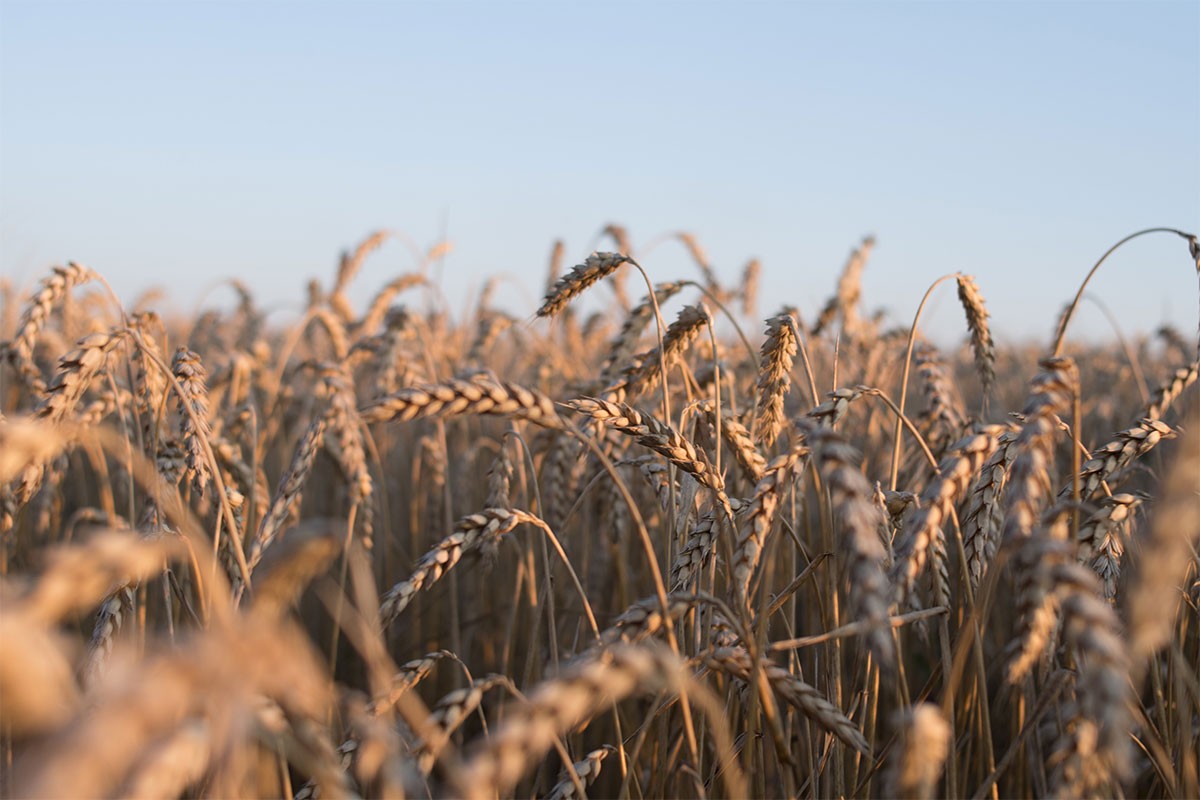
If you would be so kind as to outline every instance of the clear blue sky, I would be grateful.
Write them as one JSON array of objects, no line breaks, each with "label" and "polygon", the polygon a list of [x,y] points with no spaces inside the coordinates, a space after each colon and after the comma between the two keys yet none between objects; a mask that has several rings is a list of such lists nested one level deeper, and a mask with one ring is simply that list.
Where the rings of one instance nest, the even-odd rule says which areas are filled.
[{"label": "clear blue sky", "polygon": [[[790,302],[810,317],[831,291],[847,252],[867,232],[879,240],[865,277],[865,302],[908,320],[928,283],[955,269],[975,273],[1002,335],[1044,339],[1089,266],[1116,239],[1149,225],[1200,229],[1200,3],[572,3],[0,2],[0,275],[30,286],[54,264],[76,259],[104,272],[127,300],[149,284],[161,284],[186,311],[219,276],[240,276],[272,306],[297,308],[309,277],[330,278],[340,252],[377,227],[399,229],[426,247],[447,231],[456,248],[444,265],[445,292],[457,305],[490,274],[510,275],[500,299],[521,317],[535,309],[552,239],[564,237],[572,262],[584,258],[610,220],[626,225],[638,245],[677,229],[696,233],[722,275],[734,281],[749,256],[764,261],[762,315]],[[1134,243],[1103,270],[1094,291],[1134,331],[1170,321],[1189,332],[1197,326],[1197,280],[1180,239],[1150,237]],[[359,281],[358,297],[412,264],[406,248],[393,243],[370,261]],[[656,280],[696,275],[679,246],[663,243],[641,259]],[[958,335],[961,323],[949,290],[930,317],[934,333]],[[1080,319],[1079,334],[1107,335],[1108,325],[1094,305]]]}]

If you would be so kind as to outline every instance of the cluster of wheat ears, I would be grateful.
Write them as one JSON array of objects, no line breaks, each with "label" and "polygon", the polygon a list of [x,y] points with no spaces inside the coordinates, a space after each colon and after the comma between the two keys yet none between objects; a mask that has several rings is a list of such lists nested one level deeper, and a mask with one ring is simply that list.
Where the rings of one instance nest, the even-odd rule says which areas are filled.
[{"label": "cluster of wheat ears", "polygon": [[[692,236],[678,236],[700,267],[698,279],[654,283],[617,226],[605,228],[616,246],[563,273],[563,245],[555,245],[544,304],[524,321],[492,307],[486,288],[464,320],[446,315],[425,269],[435,250],[356,310],[346,291],[384,232],[344,256],[331,285],[310,284],[308,308],[294,325],[272,324],[240,283],[236,309],[181,319],[120,305],[101,276],[79,263],[55,268],[28,299],[3,286],[0,407],[0,792],[6,797],[890,797],[1200,796],[1200,404],[1196,347],[1169,328],[1112,346],[1080,345],[1066,336],[1079,296],[1065,309],[1047,350],[994,344],[982,292],[968,274],[945,275],[925,296],[956,286],[966,323],[961,347],[939,348],[922,336],[920,317],[895,327],[863,309],[860,285],[873,240],[855,249],[816,320],[785,307],[758,323],[756,261],[733,287],[723,284]],[[1180,261],[1200,263],[1195,236],[1156,228],[1185,239]]]}]

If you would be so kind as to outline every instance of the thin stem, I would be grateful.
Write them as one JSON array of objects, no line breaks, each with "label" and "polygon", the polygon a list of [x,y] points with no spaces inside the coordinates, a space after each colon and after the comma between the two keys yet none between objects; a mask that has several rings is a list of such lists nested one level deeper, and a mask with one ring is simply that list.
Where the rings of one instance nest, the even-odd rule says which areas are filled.
[{"label": "thin stem", "polygon": [[1090,270],[1080,286],[1070,305],[1060,320],[1052,350],[1052,355],[1056,357],[1060,355],[1067,327],[1084,292],[1092,277],[1109,256],[1127,242],[1144,235],[1155,233],[1171,233],[1194,242],[1195,236],[1174,228],[1164,227],[1156,227],[1142,230],[1129,235],[1119,241],[1106,251]]},{"label": "thin stem", "polygon": [[901,428],[907,395],[907,387],[918,324],[922,313],[925,306],[935,288],[945,281],[958,278],[961,273],[951,273],[938,278],[926,291],[917,309],[909,334],[906,353],[901,381],[901,390],[898,408],[898,417],[894,431],[893,451],[891,465],[889,489],[895,491],[897,486],[900,454],[901,450]]}]

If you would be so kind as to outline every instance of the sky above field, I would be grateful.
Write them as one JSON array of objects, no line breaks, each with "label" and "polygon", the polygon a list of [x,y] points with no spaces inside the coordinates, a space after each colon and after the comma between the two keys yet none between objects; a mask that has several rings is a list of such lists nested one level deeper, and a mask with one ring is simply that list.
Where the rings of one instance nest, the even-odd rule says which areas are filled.
[{"label": "sky above field", "polygon": [[[699,276],[683,249],[664,234],[693,232],[723,278],[734,283],[751,256],[763,261],[760,317],[791,303],[810,320],[834,288],[846,255],[866,233],[878,242],[864,277],[864,304],[908,324],[926,287],[944,273],[974,273],[1002,337],[1044,340],[1091,264],[1117,239],[1147,226],[1200,229],[1200,3],[580,3],[0,2],[0,276],[29,289],[55,264],[74,259],[101,271],[128,302],[149,286],[161,286],[179,311],[230,301],[218,279],[239,277],[280,313],[302,309],[309,278],[331,281],[340,253],[377,228],[396,230],[422,250],[446,236],[455,246],[437,270],[451,308],[462,309],[488,276],[502,276],[497,298],[512,314],[529,317],[542,291],[551,242],[562,237],[570,264],[612,244],[597,234],[610,221],[626,226],[653,280]],[[1076,335],[1111,337],[1107,308],[1128,335],[1170,322],[1189,334],[1197,329],[1197,277],[1182,239],[1150,235],[1129,244],[1102,269],[1080,314]],[[360,303],[384,281],[413,267],[411,250],[398,237],[368,261],[352,292]],[[955,340],[964,331],[951,287],[934,297],[927,328],[942,340]]]}]

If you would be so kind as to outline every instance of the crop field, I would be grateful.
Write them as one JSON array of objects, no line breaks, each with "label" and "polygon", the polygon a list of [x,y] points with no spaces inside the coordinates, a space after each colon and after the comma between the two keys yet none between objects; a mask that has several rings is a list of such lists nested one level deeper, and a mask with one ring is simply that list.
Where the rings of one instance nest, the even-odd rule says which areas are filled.
[{"label": "crop field", "polygon": [[[189,318],[156,312],[153,294],[121,305],[100,274],[78,263],[52,268],[36,286],[2,286],[0,332],[0,797],[574,798],[839,797],[1200,797],[1200,402],[1196,335],[1167,328],[1102,342],[1074,338],[1072,297],[1037,346],[997,341],[989,325],[985,283],[965,274],[915,277],[947,306],[961,306],[961,336],[940,346],[924,335],[919,308],[903,322],[883,317],[860,288],[874,242],[865,238],[822,285],[830,298],[812,319],[787,306],[760,308],[758,263],[722,281],[693,236],[677,237],[696,263],[688,275],[663,275],[631,257],[623,228],[604,229],[611,252],[573,255],[554,245],[541,307],[500,311],[486,286],[468,313],[446,313],[429,277],[438,246],[359,304],[350,289],[387,232],[371,235],[308,289],[309,305],[285,325],[235,280],[236,304]],[[1200,269],[1196,237],[1158,228],[1179,241],[1177,271]]]}]

